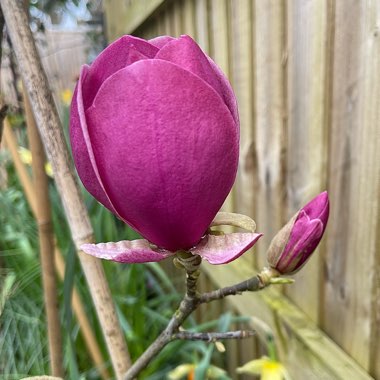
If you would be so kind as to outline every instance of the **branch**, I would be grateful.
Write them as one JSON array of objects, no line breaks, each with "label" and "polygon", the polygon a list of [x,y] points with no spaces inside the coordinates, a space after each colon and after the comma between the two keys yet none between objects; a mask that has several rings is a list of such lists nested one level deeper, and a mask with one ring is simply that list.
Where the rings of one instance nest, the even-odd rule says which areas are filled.
[{"label": "branch", "polygon": [[267,286],[258,275],[256,276],[237,284],[219,289],[207,293],[203,293],[199,298],[199,303],[208,303],[212,301],[222,299],[228,296],[232,295],[236,295],[246,291],[257,291],[262,289]]},{"label": "branch", "polygon": [[[271,284],[271,280],[279,275],[275,270],[266,268],[256,276],[249,279],[238,284],[207,293],[199,295],[196,289],[197,282],[200,272],[199,268],[201,263],[199,256],[195,256],[185,251],[180,251],[175,258],[175,265],[186,270],[186,294],[163,332],[158,337],[137,360],[126,373],[123,380],[133,380],[167,344],[176,339],[191,339],[186,337],[192,337],[198,340],[209,340],[210,336],[216,340],[221,339],[227,339],[244,338],[253,335],[255,332],[241,331],[222,333],[200,333],[180,332],[179,328],[187,318],[201,303],[205,303],[224,298],[229,295],[239,294],[245,291],[257,291],[262,289]],[[201,337],[207,337],[203,339]]]},{"label": "branch", "polygon": [[199,340],[209,342],[214,342],[222,340],[231,339],[242,339],[251,337],[255,335],[255,331],[249,330],[238,330],[236,331],[230,331],[222,333],[216,332],[205,332],[199,333],[186,331],[182,331],[177,333],[172,336],[172,340],[176,339],[183,340],[190,340],[194,341]]}]

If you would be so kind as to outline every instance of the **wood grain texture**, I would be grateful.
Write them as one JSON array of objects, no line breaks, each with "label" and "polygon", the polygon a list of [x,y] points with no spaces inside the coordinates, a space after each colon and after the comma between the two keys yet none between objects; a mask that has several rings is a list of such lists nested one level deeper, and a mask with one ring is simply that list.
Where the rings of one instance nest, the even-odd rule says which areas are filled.
[{"label": "wood grain texture", "polygon": [[[310,1],[296,0],[288,3],[288,20],[287,24],[288,30],[287,69],[288,67],[287,94],[288,122],[287,143],[287,219],[291,218],[300,208],[326,188],[327,156],[327,143],[326,106],[325,101],[329,88],[326,78],[329,48],[328,43],[331,30],[328,24],[329,20],[329,8],[327,0],[323,0],[316,2]],[[299,306],[316,322],[319,316],[319,286],[321,262],[320,255],[317,250],[305,268],[296,275],[296,286],[289,288],[288,295]]]},{"label": "wood grain texture", "polygon": [[[238,104],[240,123],[240,143],[239,166],[237,176],[234,187],[234,211],[240,213],[247,215],[255,220],[255,198],[256,176],[254,117],[254,103],[253,90],[254,86],[253,79],[254,74],[253,59],[253,15],[252,2],[249,0],[243,0],[233,1],[230,1],[230,10],[231,26],[230,30],[231,48],[230,70],[231,74],[231,79]],[[255,257],[253,253],[249,253],[244,256],[248,265],[255,263]]]},{"label": "wood grain texture", "polygon": [[[208,10],[209,14],[208,18],[209,22],[209,45],[211,57],[216,63],[227,77],[232,81],[230,60],[229,21],[229,2],[226,0],[209,0],[209,6]],[[234,208],[234,195],[232,191],[225,201],[222,207],[222,211],[233,212]],[[224,232],[232,232],[232,228],[224,228]]]},{"label": "wood grain texture", "polygon": [[371,343],[379,331],[371,331],[373,324],[372,318],[378,319],[378,313],[371,309],[379,307],[372,295],[378,294],[378,282],[375,271],[378,254],[376,248],[379,213],[379,202],[380,134],[379,130],[380,92],[380,40],[378,36],[380,13],[380,3],[372,1],[359,2],[358,1],[336,2],[335,17],[335,32],[331,137],[329,183],[332,207],[325,265],[325,307],[323,317],[323,326],[333,339],[345,349],[364,368],[369,371],[374,362]]},{"label": "wood grain texture", "polygon": [[257,179],[258,183],[256,195],[256,219],[258,231],[265,233],[257,247],[259,254],[258,259],[259,267],[266,265],[265,253],[272,238],[281,227],[284,221],[283,213],[284,209],[284,159],[286,128],[285,72],[285,1],[269,0],[256,0],[255,5],[255,19],[254,23],[255,47],[254,61],[255,75],[254,79],[255,89],[255,134],[257,165]]},{"label": "wood grain texture", "polygon": [[124,34],[132,34],[136,29],[140,27],[142,23],[156,11],[166,0],[105,0],[104,3],[104,9],[107,17],[106,28],[106,34],[109,41],[112,41]]},{"label": "wood grain texture", "polygon": [[[331,214],[327,234],[314,258],[297,276],[296,285],[285,292],[304,312],[281,324],[290,341],[286,359],[297,374],[296,378],[327,379],[369,378],[345,356],[336,347],[320,330],[299,327],[295,321],[306,315],[316,322],[350,355],[374,377],[380,378],[380,267],[380,219],[379,94],[379,2],[374,0],[296,0],[292,1],[280,0],[180,0],[183,6],[184,26],[192,17],[186,7],[194,6],[196,38],[202,48],[211,55],[230,78],[238,96],[242,126],[242,149],[234,202],[228,206],[252,215],[265,236],[256,246],[262,253],[257,265],[265,265],[264,253],[272,237],[294,212],[327,185],[331,200]],[[273,321],[283,312],[276,305],[284,305],[287,314],[288,299],[271,290],[276,307],[270,303],[269,312],[263,312],[263,317]],[[245,270],[247,262],[244,257],[224,270],[213,268],[215,273],[222,270],[225,281],[231,275]],[[253,170],[253,205],[249,207],[251,187],[243,185],[245,169]],[[246,138],[252,138],[252,164],[246,158]],[[245,128],[249,119],[249,98],[252,102],[253,119],[251,128]],[[252,37],[251,58],[245,48]],[[252,71],[248,70],[249,60],[253,58]],[[250,22],[248,11],[249,6],[253,9]],[[171,20],[165,16],[163,24]]]},{"label": "wood grain texture", "polygon": [[[313,323],[302,311],[290,302],[272,287],[260,292],[250,293],[245,293],[240,296],[229,297],[225,300],[242,315],[259,317],[271,326],[280,349],[280,358],[289,371],[293,380],[319,380],[323,379],[346,380],[350,379],[361,380],[374,380],[359,365]],[[226,266],[213,266],[203,263],[202,267],[217,286],[228,286],[250,277],[254,274],[252,269],[245,266],[230,265]],[[284,336],[285,340],[280,339],[280,334]]]},{"label": "wood grain texture", "polygon": [[188,35],[195,39],[197,38],[196,28],[195,11],[195,4],[194,0],[183,0],[182,6],[183,5],[182,11],[183,13],[183,33]]},{"label": "wood grain texture", "polygon": [[208,0],[195,0],[195,20],[197,33],[196,38],[197,42],[204,52],[210,53],[209,33],[208,12]]},{"label": "wood grain texture", "polygon": [[182,16],[183,6],[183,2],[182,0],[180,1],[175,1],[171,4],[172,10],[171,18],[172,20],[172,36],[177,38],[181,36],[183,33],[183,23]]}]

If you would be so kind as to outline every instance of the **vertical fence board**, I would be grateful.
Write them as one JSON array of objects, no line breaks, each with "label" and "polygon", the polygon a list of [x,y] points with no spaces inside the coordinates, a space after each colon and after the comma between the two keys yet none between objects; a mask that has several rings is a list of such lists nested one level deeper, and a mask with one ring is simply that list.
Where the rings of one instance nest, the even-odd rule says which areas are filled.
[{"label": "vertical fence board", "polygon": [[[229,26],[228,4],[227,0],[210,0],[209,16],[210,28],[210,50],[211,56],[225,74],[227,76],[231,79],[230,71],[229,50]],[[224,203],[223,208],[224,211],[232,212],[234,209],[234,200],[233,193],[231,192]],[[228,228],[226,231],[230,231]]]},{"label": "vertical fence board", "polygon": [[[363,153],[361,167],[362,172],[357,173],[361,179],[359,186],[360,195],[358,204],[360,205],[358,219],[359,225],[366,225],[366,233],[356,228],[356,250],[358,255],[364,252],[368,255],[366,265],[368,269],[369,287],[362,296],[370,295],[371,321],[369,328],[370,341],[369,350],[369,372],[375,378],[380,379],[380,252],[380,74],[380,2],[372,0],[367,3],[364,20],[365,26],[363,44],[367,49],[364,53],[364,76],[361,119],[364,130],[361,134],[361,149]],[[359,308],[358,313],[363,313]]]},{"label": "vertical fence board", "polygon": [[242,213],[254,218],[254,186],[255,182],[254,177],[255,172],[254,163],[254,150],[253,115],[253,69],[252,50],[253,46],[252,37],[252,2],[249,0],[240,0],[236,1],[232,0],[230,4],[231,14],[231,75],[235,93],[237,98],[239,108],[240,128],[240,147],[239,168],[236,182],[235,183],[235,211]]},{"label": "vertical fence board", "polygon": [[[316,2],[306,2],[302,0],[296,0],[288,3],[288,92],[287,102],[288,112],[287,167],[287,183],[288,219],[306,203],[326,187],[326,180],[327,136],[325,121],[325,99],[328,88],[325,78],[326,74],[328,30],[327,26],[328,16],[328,7],[327,0],[323,0]],[[288,289],[287,293],[315,322],[318,318],[319,312],[319,291],[320,255],[315,253],[309,263],[296,277],[296,284]]]},{"label": "vertical fence board", "polygon": [[324,321],[323,326],[329,334],[367,370],[370,364],[371,318],[371,300],[373,281],[375,275],[376,231],[379,216],[378,212],[379,178],[379,142],[380,40],[378,36],[380,11],[379,3],[372,1],[360,2],[336,2],[333,99],[330,168],[330,185],[333,209],[329,228],[328,249],[326,257],[326,277]]},{"label": "vertical fence board", "polygon": [[284,66],[284,30],[285,2],[274,0],[255,0],[255,76],[254,81],[255,85],[256,115],[256,144],[258,185],[257,192],[257,223],[259,231],[264,232],[264,236],[258,245],[260,265],[265,265],[266,261],[263,254],[267,248],[271,239],[281,226],[283,221],[282,211],[283,207],[283,194],[284,182],[283,161],[285,137],[285,131]]},{"label": "vertical fence board", "polygon": [[[241,123],[241,148],[239,170],[233,197],[228,197],[224,210],[242,212],[255,218],[259,231],[266,233],[255,249],[260,251],[259,265],[265,265],[264,253],[272,237],[297,209],[328,185],[331,201],[331,213],[326,241],[308,265],[297,276],[297,283],[285,292],[314,322],[318,322],[338,344],[375,378],[380,378],[379,344],[380,336],[380,178],[380,3],[375,0],[322,0],[316,1],[294,0],[178,0],[161,2],[165,5],[157,9],[155,26],[151,26],[152,17],[138,31],[149,37],[155,29],[160,34],[190,34],[230,78],[238,99]],[[348,378],[350,359],[338,355],[342,368],[315,346],[319,339],[311,336],[300,345],[295,324],[285,330],[290,342],[285,358],[296,378]],[[247,255],[228,266],[220,280],[250,267],[252,259]],[[236,367],[238,351],[248,353],[240,341],[230,354],[228,368]],[[119,24],[122,20],[116,6],[111,12]],[[212,318],[217,318],[222,311],[212,306]],[[366,378],[354,365],[356,378]],[[122,0],[106,0],[106,6],[122,2]],[[267,315],[270,320],[276,317],[270,310]],[[137,10],[137,1],[131,0],[130,4]],[[239,297],[234,297],[233,303],[239,306]],[[331,345],[328,352],[333,353],[337,346]],[[207,279],[203,285],[211,288]],[[309,347],[304,355],[304,343]],[[157,6],[161,1],[151,0]]]},{"label": "vertical fence board", "polygon": [[198,43],[203,50],[208,54],[210,50],[209,37],[208,10],[208,0],[195,0],[195,18],[197,34],[196,37]]},{"label": "vertical fence board", "polygon": [[183,11],[183,33],[189,35],[194,39],[198,38],[197,37],[196,32],[195,9],[195,5],[193,0],[184,0]]},{"label": "vertical fence board", "polygon": [[[240,130],[240,146],[239,167],[234,189],[234,211],[245,214],[255,219],[255,204],[254,199],[255,177],[256,170],[255,165],[255,140],[253,118],[254,105],[253,92],[253,57],[252,10],[252,2],[249,0],[230,0],[230,7],[231,28],[230,33],[231,44],[230,75],[233,85],[239,108]],[[252,266],[255,262],[255,255],[251,252],[244,255],[240,260],[238,265],[241,265],[242,261]],[[250,250],[255,252],[255,249]]]}]

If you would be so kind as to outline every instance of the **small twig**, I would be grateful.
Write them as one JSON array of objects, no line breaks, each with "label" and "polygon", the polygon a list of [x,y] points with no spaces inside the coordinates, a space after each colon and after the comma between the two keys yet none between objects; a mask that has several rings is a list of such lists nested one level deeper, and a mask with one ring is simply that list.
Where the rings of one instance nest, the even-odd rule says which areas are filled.
[{"label": "small twig", "polygon": [[177,333],[172,336],[172,340],[176,339],[183,340],[194,340],[192,341],[199,340],[209,342],[214,342],[222,340],[231,339],[241,339],[248,338],[255,335],[255,331],[251,330],[238,330],[236,331],[230,331],[221,333],[219,332],[205,332],[199,333],[186,331],[182,331]]},{"label": "small twig", "polygon": [[259,276],[256,276],[237,284],[219,289],[206,293],[202,294],[199,299],[199,303],[208,303],[212,301],[222,299],[228,296],[240,294],[246,291],[257,291],[262,289],[267,286],[260,278]]}]

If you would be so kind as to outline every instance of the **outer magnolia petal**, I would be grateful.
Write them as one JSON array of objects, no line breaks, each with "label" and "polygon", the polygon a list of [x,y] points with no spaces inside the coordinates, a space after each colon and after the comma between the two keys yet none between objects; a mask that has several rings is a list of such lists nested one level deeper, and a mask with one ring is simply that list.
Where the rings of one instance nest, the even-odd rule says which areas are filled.
[{"label": "outer magnolia petal", "polygon": [[158,48],[144,40],[133,36],[125,35],[115,41],[106,48],[94,61],[91,65],[87,78],[83,83],[83,98],[85,110],[86,109],[91,106],[97,92],[105,80],[111,75],[123,68],[139,60],[153,58],[158,51]]},{"label": "outer magnolia petal", "polygon": [[82,182],[88,191],[101,203],[121,219],[123,219],[118,213],[111,201],[105,189],[97,168],[88,131],[82,98],[82,81],[87,77],[89,68],[86,64],[82,68],[79,80],[75,90],[71,108],[70,131],[70,137],[74,159],[77,170]]},{"label": "outer magnolia petal", "polygon": [[207,260],[211,264],[215,265],[228,263],[238,258],[239,257],[255,244],[262,235],[261,233],[233,233],[219,236],[211,235],[206,235],[196,247],[190,250],[191,253],[198,255]]},{"label": "outer magnolia petal", "polygon": [[157,245],[173,251],[195,246],[203,235],[231,189],[236,173],[238,154],[238,131],[228,109],[214,90],[198,77],[172,63],[160,60],[143,60],[119,71],[107,80],[100,89],[92,107],[86,113],[88,128],[100,176],[113,204],[121,216],[138,230],[147,239]]},{"label": "outer magnolia petal", "polygon": [[156,55],[155,59],[162,59],[174,63],[198,76],[211,86],[221,97],[229,109],[235,121],[236,125],[239,125],[235,95],[230,88],[226,86],[225,80],[220,77],[220,73],[215,71],[208,58],[194,41],[191,37],[185,35],[166,43]]},{"label": "outer magnolia petal", "polygon": [[316,219],[316,218],[320,219],[325,227],[326,227],[329,214],[329,204],[328,195],[327,191],[325,191],[321,193],[301,209],[308,215],[310,219]]},{"label": "outer magnolia petal", "polygon": [[210,64],[213,69],[215,74],[218,78],[220,82],[223,89],[224,97],[227,101],[228,98],[228,106],[232,114],[234,119],[237,126],[239,126],[239,119],[238,106],[236,98],[233,90],[230,83],[225,75],[222,71],[212,59],[208,57]]},{"label": "outer magnolia petal", "polygon": [[80,247],[86,253],[99,258],[122,263],[134,263],[157,262],[162,260],[174,254],[165,250],[153,250],[147,240],[143,239],[138,239],[140,240],[112,242],[95,244],[85,244]]},{"label": "outer magnolia petal", "polygon": [[322,223],[319,219],[314,219],[304,227],[302,237],[301,235],[296,242],[291,234],[287,245],[277,264],[276,268],[281,272],[286,270],[289,273],[297,268],[297,272],[310,256],[310,253],[314,251],[320,240],[323,234],[324,227]]},{"label": "outer magnolia petal", "polygon": [[76,168],[82,182],[88,191],[100,202],[111,211],[115,213],[115,211],[108,198],[99,179],[98,179],[92,164],[82,128],[87,129],[85,116],[83,110],[82,92],[77,90],[80,89],[83,81],[86,77],[88,73],[89,67],[85,65],[81,69],[80,77],[74,92],[71,105],[70,120],[70,137],[73,156]]},{"label": "outer magnolia petal", "polygon": [[173,40],[174,40],[174,37],[168,36],[161,36],[148,40],[148,42],[159,49],[161,49],[164,45]]}]

